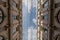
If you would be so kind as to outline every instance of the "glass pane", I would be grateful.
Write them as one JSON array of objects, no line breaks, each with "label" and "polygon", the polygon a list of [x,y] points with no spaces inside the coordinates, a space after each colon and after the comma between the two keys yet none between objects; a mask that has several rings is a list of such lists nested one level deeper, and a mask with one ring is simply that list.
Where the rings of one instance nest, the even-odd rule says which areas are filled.
[{"label": "glass pane", "polygon": [[22,0],[22,28],[23,32],[21,33],[23,33],[22,40],[37,40],[37,0]]}]

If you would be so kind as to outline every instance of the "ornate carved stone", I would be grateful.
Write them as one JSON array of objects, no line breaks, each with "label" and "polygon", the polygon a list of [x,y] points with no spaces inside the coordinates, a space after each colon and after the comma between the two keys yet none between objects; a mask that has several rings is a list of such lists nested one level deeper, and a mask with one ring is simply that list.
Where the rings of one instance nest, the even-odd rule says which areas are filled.
[{"label": "ornate carved stone", "polygon": [[56,39],[54,40],[60,40],[60,35],[57,35]]},{"label": "ornate carved stone", "polygon": [[57,20],[59,24],[60,22],[60,9],[57,14]]},{"label": "ornate carved stone", "polygon": [[0,24],[3,22],[4,18],[4,14],[2,9],[0,9]]}]

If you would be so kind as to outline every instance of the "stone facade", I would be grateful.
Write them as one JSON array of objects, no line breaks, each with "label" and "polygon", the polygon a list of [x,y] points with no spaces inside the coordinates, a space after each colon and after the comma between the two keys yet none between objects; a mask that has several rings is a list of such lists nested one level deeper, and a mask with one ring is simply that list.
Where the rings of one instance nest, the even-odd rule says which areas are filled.
[{"label": "stone facade", "polygon": [[[22,40],[22,0],[0,0],[0,40]],[[60,0],[38,0],[38,40],[60,40]]]},{"label": "stone facade", "polygon": [[52,26],[51,25],[52,31],[51,35],[52,33],[52,38],[50,39],[55,40],[60,40],[60,0],[53,0],[51,6],[52,4],[51,10],[52,8],[51,12],[52,16],[51,14],[52,17],[51,20],[52,22],[51,24]]},{"label": "stone facade", "polygon": [[0,0],[0,40],[8,40],[9,39],[8,35],[9,37],[8,28],[8,0]]},{"label": "stone facade", "polygon": [[0,0],[0,40],[22,40],[22,15],[21,17],[22,13],[22,8],[21,10],[22,6],[22,0]]},{"label": "stone facade", "polygon": [[42,40],[48,40],[48,31],[49,19],[48,21],[49,17],[48,19],[49,15],[49,9],[48,11],[49,7],[49,1],[47,0],[43,0],[41,4],[42,6],[41,17],[42,17],[41,22],[42,26],[41,24],[42,28]]},{"label": "stone facade", "polygon": [[[60,40],[60,0],[41,0],[41,2],[40,3],[41,5],[40,6],[41,8],[40,8],[40,13],[39,14],[40,15],[39,18],[40,18],[39,24],[40,23],[40,26],[39,27],[42,28],[40,31],[40,32],[42,31],[42,33],[39,33],[43,35],[40,37],[41,39],[40,40]],[[38,9],[39,10],[39,9]],[[38,12],[39,12],[39,11]],[[38,19],[39,20],[39,19]],[[42,37],[42,38],[41,38]]]}]

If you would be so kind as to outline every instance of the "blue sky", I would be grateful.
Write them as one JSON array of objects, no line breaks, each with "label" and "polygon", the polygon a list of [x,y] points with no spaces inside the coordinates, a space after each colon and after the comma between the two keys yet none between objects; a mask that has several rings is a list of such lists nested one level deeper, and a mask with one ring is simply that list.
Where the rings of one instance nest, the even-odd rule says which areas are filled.
[{"label": "blue sky", "polygon": [[[37,0],[33,0],[32,2],[31,0],[24,0],[22,1],[22,9],[23,11],[22,11],[22,17],[24,18],[22,19],[23,22],[22,22],[22,27],[24,27],[22,28],[23,29],[23,32],[22,33],[23,33],[23,39],[22,40],[28,40],[28,31],[31,26],[33,28],[36,29],[37,28],[37,19],[36,16],[38,16],[36,15],[37,14]],[[34,3],[33,2],[34,2]],[[33,3],[33,4],[32,4]]]}]

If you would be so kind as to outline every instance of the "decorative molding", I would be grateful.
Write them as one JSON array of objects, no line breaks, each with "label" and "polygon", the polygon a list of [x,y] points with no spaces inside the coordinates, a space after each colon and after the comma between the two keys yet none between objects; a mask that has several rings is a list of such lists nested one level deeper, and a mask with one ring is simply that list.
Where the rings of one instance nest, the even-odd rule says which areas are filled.
[{"label": "decorative molding", "polygon": [[60,2],[55,4],[55,8],[56,8],[60,7]]},{"label": "decorative molding", "polygon": [[58,23],[60,24],[60,10],[59,10],[56,17]]},{"label": "decorative molding", "polygon": [[4,13],[2,9],[0,7],[0,11],[3,13],[0,13],[0,17],[3,17],[0,19],[0,21],[1,19],[0,24],[3,22],[4,18]]},{"label": "decorative molding", "polygon": [[55,39],[56,40],[60,40],[60,35],[57,35]]}]

